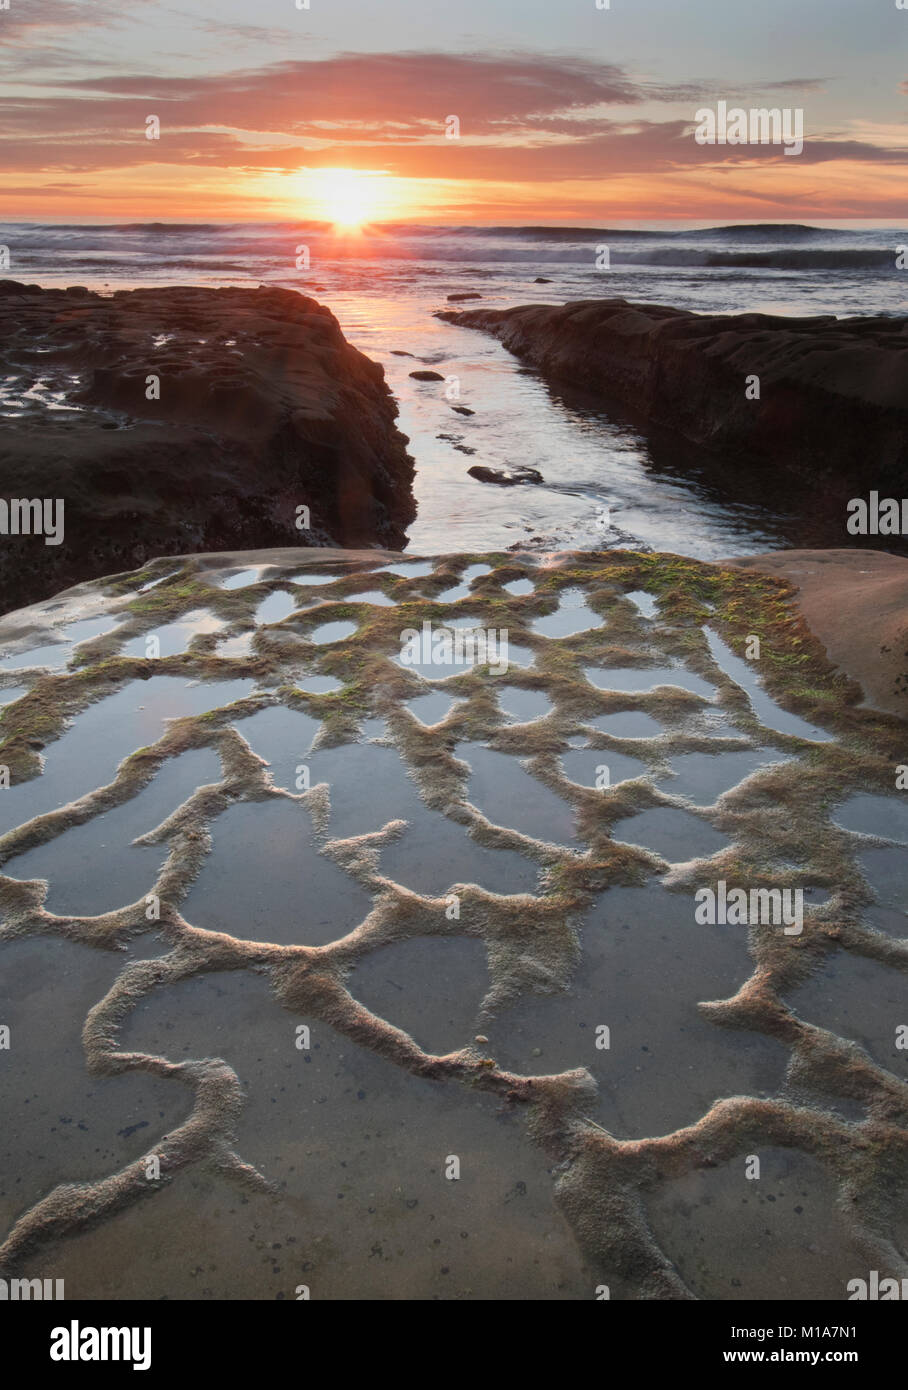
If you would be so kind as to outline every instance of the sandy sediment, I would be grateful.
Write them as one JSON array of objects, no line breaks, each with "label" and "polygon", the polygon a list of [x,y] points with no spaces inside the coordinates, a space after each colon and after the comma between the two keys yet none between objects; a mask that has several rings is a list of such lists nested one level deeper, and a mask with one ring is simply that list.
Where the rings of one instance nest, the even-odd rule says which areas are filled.
[{"label": "sandy sediment", "polygon": [[414,469],[382,369],[348,343],[331,311],[314,300],[283,289],[215,289],[176,287],[123,291],[106,298],[81,288],[51,289],[0,281],[0,467],[3,498],[65,499],[63,543],[46,545],[43,535],[4,535],[0,549],[0,593],[4,610],[43,597],[79,580],[135,566],[158,554],[262,545],[401,546],[415,509],[411,486]]},{"label": "sandy sediment", "polygon": [[[903,488],[908,468],[908,318],[793,318],[754,314],[710,316],[658,305],[632,304],[620,299],[596,299],[565,304],[438,312],[444,321],[493,333],[508,349],[549,376],[589,390],[701,446],[757,467],[787,470],[820,481],[886,490]],[[748,378],[759,377],[759,399],[748,397]]]}]

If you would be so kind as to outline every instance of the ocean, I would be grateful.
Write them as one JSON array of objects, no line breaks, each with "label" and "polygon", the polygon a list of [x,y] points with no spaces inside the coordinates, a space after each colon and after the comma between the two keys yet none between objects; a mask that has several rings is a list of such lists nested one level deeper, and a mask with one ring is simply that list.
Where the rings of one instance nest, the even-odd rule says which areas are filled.
[{"label": "ocean", "polygon": [[[297,289],[331,307],[350,342],[383,364],[416,465],[418,515],[409,532],[409,549],[426,554],[514,549],[645,549],[671,551],[707,560],[777,548],[849,545],[844,515],[807,493],[787,497],[772,477],[755,480],[664,439],[656,443],[636,422],[619,418],[565,385],[554,389],[486,335],[442,323],[432,315],[454,294],[478,294],[477,306],[498,307],[605,297],[664,304],[704,313],[758,312],[789,315],[898,315],[908,313],[908,271],[897,268],[897,247],[908,245],[908,228],[761,224],[699,228],[653,224],[636,228],[392,226],[343,233],[321,224],[127,224],[121,225],[0,224],[0,245],[9,246],[9,277],[46,286],[82,284],[104,293],[139,286],[186,284],[253,286],[261,283]],[[475,463],[497,468],[528,466],[542,473],[544,484],[504,488],[477,481],[466,470]],[[408,373],[425,366],[458,380],[457,401],[447,399],[444,383],[417,383]],[[452,410],[455,403],[475,412],[470,417]]]}]

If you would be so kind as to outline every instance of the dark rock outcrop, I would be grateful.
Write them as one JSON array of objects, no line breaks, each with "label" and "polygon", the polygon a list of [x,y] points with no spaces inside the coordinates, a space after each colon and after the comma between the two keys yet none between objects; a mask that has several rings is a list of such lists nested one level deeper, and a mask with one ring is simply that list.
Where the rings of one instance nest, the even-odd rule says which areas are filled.
[{"label": "dark rock outcrop", "polygon": [[[509,350],[550,377],[596,393],[705,448],[756,465],[784,467],[817,480],[847,481],[857,487],[903,490],[908,476],[908,318],[791,318],[762,315],[706,316],[668,307],[630,304],[623,300],[586,300],[559,306],[534,305],[504,310],[439,311],[439,319],[493,333]],[[747,377],[759,377],[759,399],[747,398]]]},{"label": "dark rock outcrop", "polygon": [[268,545],[401,547],[415,511],[411,485],[414,469],[382,369],[348,343],[331,311],[314,300],[283,289],[215,289],[180,287],[123,291],[106,298],[82,289],[49,289],[0,281],[0,375],[6,378],[0,405],[0,498],[64,498],[65,538],[56,546],[35,535],[0,535],[0,608],[30,602],[86,578],[132,567],[160,554]]},{"label": "dark rock outcrop", "polygon": [[480,481],[505,486],[514,486],[522,484],[541,484],[544,480],[542,475],[539,471],[529,467],[520,467],[510,470],[493,468],[482,465],[474,465],[467,470],[469,475]]}]

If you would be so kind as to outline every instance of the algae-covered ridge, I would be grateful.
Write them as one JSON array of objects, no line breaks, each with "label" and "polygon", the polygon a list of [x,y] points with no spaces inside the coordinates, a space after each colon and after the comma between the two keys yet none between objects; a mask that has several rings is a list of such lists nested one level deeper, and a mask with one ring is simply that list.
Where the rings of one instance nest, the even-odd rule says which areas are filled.
[{"label": "algae-covered ridge", "polygon": [[[556,1165],[556,1196],[590,1262],[643,1298],[693,1296],[645,1220],[644,1197],[667,1180],[771,1143],[818,1159],[836,1186],[840,1211],[872,1266],[908,1274],[891,1238],[893,1205],[908,1186],[908,1087],[860,1047],[800,1018],[782,998],[839,951],[908,970],[908,939],[879,931],[865,915],[873,896],[856,859],[857,847],[892,842],[839,828],[833,810],[852,793],[893,794],[896,767],[907,762],[904,723],[862,706],[860,690],[831,668],[781,580],[665,554],[611,553],[459,555],[423,561],[382,552],[270,552],[155,560],[140,571],[85,585],[0,622],[0,689],[28,687],[2,708],[0,758],[13,788],[42,775],[60,738],[88,708],[132,683],[163,675],[195,682],[247,681],[250,690],[235,702],[168,721],[158,740],[129,754],[107,784],[7,830],[0,838],[1,865],[134,798],[166,763],[191,749],[211,749],[221,762],[221,780],[199,787],[140,843],[166,845],[167,861],[139,899],[98,917],[58,917],[45,908],[46,882],[0,876],[0,940],[59,935],[92,950],[116,951],[145,933],[169,947],[163,957],[128,964],[84,1022],[87,1068],[98,1076],[140,1070],[184,1084],[194,1097],[190,1117],[154,1144],[168,1176],[192,1165],[209,1166],[265,1191],[269,1181],[234,1148],[243,1081],[223,1059],[183,1060],[121,1050],[121,1027],[142,999],[188,977],[227,970],[257,972],[291,1014],[319,1021],[405,1070],[443,1085],[478,1088],[525,1115],[530,1135]],[[688,896],[719,879],[755,887],[816,886],[828,895],[806,909],[803,933],[789,937],[768,925],[747,928],[753,971],[732,998],[700,1001],[700,1012],[718,1028],[763,1033],[789,1050],[785,1095],[724,1097],[689,1128],[632,1139],[619,1139],[589,1118],[594,1078],[584,1067],[542,1076],[509,1071],[478,1041],[439,1057],[357,1000],[351,968],[381,946],[420,937],[468,935],[486,946],[491,981],[484,1018],[515,998],[568,989],[584,964],[577,920],[609,888],[658,878],[671,893]],[[319,723],[314,748],[332,748],[374,737],[395,750],[426,807],[465,827],[477,846],[511,851],[539,869],[536,891],[507,895],[456,882],[440,898],[416,892],[380,872],[381,850],[402,833],[393,818],[351,839],[330,838],[331,785],[282,788],[243,734],[243,718],[275,706],[301,711]],[[322,854],[368,894],[372,908],[356,928],[324,945],[306,945],[306,901],[302,897],[296,944],[251,940],[194,925],[182,909],[217,837],[217,818],[231,806],[286,799],[307,810]],[[138,1160],[96,1182],[60,1185],[19,1215],[0,1248],[0,1270],[17,1272],[25,1256],[149,1194],[143,1160]],[[573,812],[577,841],[568,847],[489,818],[470,799],[470,768],[455,750],[463,743],[511,756]],[[399,660],[404,630],[438,629],[463,615],[529,655],[499,672],[492,661],[438,673],[452,706],[439,722],[425,725],[406,705],[434,684]],[[673,863],[631,841],[625,818],[657,808],[682,809],[719,832],[728,844],[711,858]],[[718,757],[759,748],[775,756],[705,807],[672,791],[672,760],[690,754]],[[569,780],[562,757],[577,746],[642,762],[647,772],[602,789]],[[771,726],[716,654],[710,633],[743,659],[798,734]],[[66,664],[29,666],[26,652],[65,641],[67,623],[110,618],[110,628],[72,647]],[[664,677],[652,688],[609,688],[608,670],[687,671],[715,691],[711,698]],[[592,625],[565,637],[541,635],[535,625],[580,591]],[[549,712],[521,723],[507,718],[499,694],[505,686],[547,696]],[[637,712],[659,721],[659,734],[628,737],[599,726],[604,717]],[[187,626],[180,649],[156,655],[155,637],[180,622]],[[861,1123],[844,1118],[824,1097],[859,1098],[867,1112]],[[278,621],[256,620],[272,595],[286,595]],[[629,595],[651,599],[650,617]]]}]

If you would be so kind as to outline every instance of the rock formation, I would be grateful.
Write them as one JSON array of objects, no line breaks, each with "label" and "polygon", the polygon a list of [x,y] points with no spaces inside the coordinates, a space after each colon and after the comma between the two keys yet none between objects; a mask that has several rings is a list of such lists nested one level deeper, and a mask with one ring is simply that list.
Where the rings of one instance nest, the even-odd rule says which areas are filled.
[{"label": "rock formation", "polygon": [[133,567],[154,555],[277,544],[400,547],[415,510],[411,488],[413,469],[382,368],[347,343],[334,316],[316,301],[282,289],[161,288],[123,291],[106,298],[81,288],[51,289],[0,281],[0,473],[3,499],[65,499],[63,543],[49,544],[35,534],[0,536],[0,592],[3,610],[50,594],[75,581]]},{"label": "rock formation", "polygon": [[550,377],[593,392],[705,448],[756,468],[783,468],[825,484],[903,491],[908,473],[908,318],[787,318],[751,313],[731,316],[703,315],[656,305],[634,305],[618,298],[565,304],[438,312],[444,321],[493,333],[509,350]]}]

